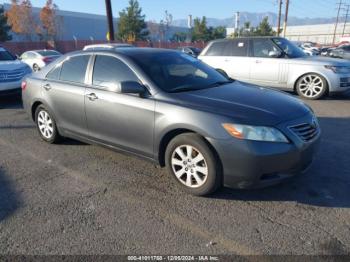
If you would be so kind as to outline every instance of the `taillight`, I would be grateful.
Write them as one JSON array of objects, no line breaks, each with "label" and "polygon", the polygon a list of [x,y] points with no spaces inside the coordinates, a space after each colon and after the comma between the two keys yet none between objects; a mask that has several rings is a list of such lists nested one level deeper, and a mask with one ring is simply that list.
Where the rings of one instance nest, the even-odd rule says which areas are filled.
[{"label": "taillight", "polygon": [[27,86],[27,82],[26,81],[22,81],[21,86],[22,90],[24,91],[25,90]]},{"label": "taillight", "polygon": [[51,62],[51,58],[47,57],[45,57],[41,60],[46,63],[50,63]]}]

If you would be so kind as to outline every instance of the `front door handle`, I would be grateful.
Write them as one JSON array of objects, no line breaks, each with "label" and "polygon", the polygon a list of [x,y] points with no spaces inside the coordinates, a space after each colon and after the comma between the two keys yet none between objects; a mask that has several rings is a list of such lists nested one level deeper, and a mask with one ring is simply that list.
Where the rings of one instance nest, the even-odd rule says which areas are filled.
[{"label": "front door handle", "polygon": [[98,99],[98,98],[95,93],[89,93],[91,94],[87,94],[86,96],[90,101],[94,101]]},{"label": "front door handle", "polygon": [[51,85],[50,84],[46,84],[42,87],[47,91],[48,91],[52,89]]}]

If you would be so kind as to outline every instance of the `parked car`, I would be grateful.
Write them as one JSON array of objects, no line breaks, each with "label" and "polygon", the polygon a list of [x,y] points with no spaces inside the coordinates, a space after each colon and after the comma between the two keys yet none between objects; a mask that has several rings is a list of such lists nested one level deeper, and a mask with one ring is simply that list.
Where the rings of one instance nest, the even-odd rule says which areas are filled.
[{"label": "parked car", "polygon": [[34,51],[29,51],[25,52],[20,56],[20,60],[27,64],[31,67],[34,72],[36,72],[40,70],[45,66],[52,62],[58,58],[62,55],[61,53],[55,50],[32,50]]},{"label": "parked car", "polygon": [[136,47],[130,44],[116,43],[106,43],[104,44],[97,44],[87,45],[82,49],[85,50],[94,50],[107,49],[124,48],[131,48]]},{"label": "parked car", "polygon": [[325,56],[329,56],[331,51],[333,48],[328,46],[329,47],[322,47],[320,50],[320,55]]},{"label": "parked car", "polygon": [[298,99],[282,92],[229,80],[212,68],[198,60],[176,51],[150,48],[122,48],[113,50],[81,51],[68,54],[32,77],[28,77],[24,82],[22,92],[24,107],[35,122],[41,138],[48,143],[57,143],[60,137],[69,137],[90,143],[95,143],[140,156],[166,167],[175,180],[188,192],[197,195],[207,195],[223,185],[232,187],[245,188],[275,184],[304,170],[311,164],[320,136],[320,129],[315,116],[311,109]]},{"label": "parked car", "polygon": [[6,95],[15,93],[19,93],[21,89],[21,83],[24,76],[31,73],[32,71],[29,66],[22,62],[17,59],[18,58],[9,52],[9,51],[2,47],[0,47],[0,95]]},{"label": "parked car", "polygon": [[316,53],[318,56],[320,52],[320,48],[318,47],[316,43],[310,42],[305,42],[301,44],[301,46],[303,50],[306,50]]},{"label": "parked car", "polygon": [[196,58],[198,57],[202,50],[202,49],[197,48],[195,47],[189,46],[185,46],[183,47],[179,47],[178,50],[191,56]]},{"label": "parked car", "polygon": [[220,69],[225,72],[232,78],[246,82],[291,91],[296,91],[301,97],[309,99],[319,99],[329,93],[341,92],[350,89],[350,63],[342,60],[324,57],[307,56],[296,46],[286,39],[277,37],[259,37],[255,38],[243,38],[219,40],[210,42],[198,58],[216,69]]},{"label": "parked car", "polygon": [[346,59],[350,59],[350,45],[342,45],[342,46],[332,49],[329,53],[330,56],[332,57]]}]

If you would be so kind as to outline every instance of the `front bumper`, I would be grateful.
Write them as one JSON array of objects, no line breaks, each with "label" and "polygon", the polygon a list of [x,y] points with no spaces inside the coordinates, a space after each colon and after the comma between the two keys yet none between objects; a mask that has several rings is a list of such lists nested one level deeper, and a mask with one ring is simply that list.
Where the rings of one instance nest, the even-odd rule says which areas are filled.
[{"label": "front bumper", "polygon": [[233,188],[253,188],[270,186],[301,173],[309,168],[312,162],[320,140],[320,132],[310,141],[306,142],[292,132],[288,127],[311,120],[309,115],[303,118],[280,125],[278,128],[286,134],[291,143],[277,143],[253,141],[235,139],[225,140],[221,140],[209,139],[210,143],[214,146],[220,158],[223,167],[224,179],[224,185]]}]

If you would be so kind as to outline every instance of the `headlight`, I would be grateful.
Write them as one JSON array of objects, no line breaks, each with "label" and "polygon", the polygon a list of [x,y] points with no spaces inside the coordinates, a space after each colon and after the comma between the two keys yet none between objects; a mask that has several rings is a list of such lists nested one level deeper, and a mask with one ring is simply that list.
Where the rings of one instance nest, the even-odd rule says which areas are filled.
[{"label": "headlight", "polygon": [[344,66],[333,66],[327,65],[324,67],[331,70],[335,73],[340,74],[346,74],[350,73],[350,67]]},{"label": "headlight", "polygon": [[278,142],[289,143],[288,139],[278,130],[276,128],[260,126],[255,126],[235,124],[230,124],[226,123],[222,125],[228,133],[234,137],[240,139],[252,140],[257,141]]}]

